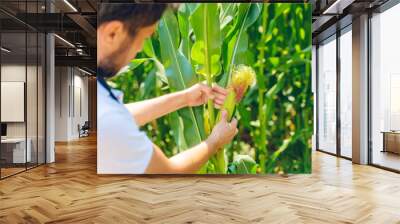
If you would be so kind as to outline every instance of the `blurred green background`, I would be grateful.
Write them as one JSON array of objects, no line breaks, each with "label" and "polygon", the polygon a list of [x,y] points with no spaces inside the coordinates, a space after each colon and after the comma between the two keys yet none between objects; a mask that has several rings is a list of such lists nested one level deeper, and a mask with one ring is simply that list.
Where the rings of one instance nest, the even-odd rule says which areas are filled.
[{"label": "blurred green background", "polygon": [[[237,39],[243,52],[237,54],[236,64],[245,64],[252,67],[256,73],[256,84],[251,87],[236,109],[235,116],[239,121],[239,133],[231,144],[226,147],[227,173],[311,173],[311,139],[313,131],[313,97],[311,89],[311,4],[273,3],[201,3],[216,5],[219,15],[219,22],[221,37],[221,74],[214,78],[221,85],[227,84],[224,80],[228,71],[226,54],[229,43]],[[166,74],[169,70],[168,60],[162,55],[163,47],[163,26],[177,25],[174,35],[178,35],[179,48],[174,50],[185,58],[195,72],[195,64],[191,61],[190,50],[196,39],[189,18],[199,6],[199,3],[185,3],[180,5],[178,10],[169,10],[160,22],[158,30],[145,45],[143,51],[137,55],[136,59],[114,79],[109,82],[111,86],[124,92],[124,103],[143,100],[163,95],[176,90],[171,84],[171,79]],[[185,132],[194,132],[185,127],[185,117],[179,112],[168,115],[150,123],[142,128],[148,135],[164,152],[167,156],[171,156],[191,146],[185,139]],[[203,173],[216,173],[209,166]],[[205,108],[195,108],[195,113],[200,112]],[[198,76],[195,81],[199,82],[204,80]],[[241,22],[246,25],[240,27]]]}]

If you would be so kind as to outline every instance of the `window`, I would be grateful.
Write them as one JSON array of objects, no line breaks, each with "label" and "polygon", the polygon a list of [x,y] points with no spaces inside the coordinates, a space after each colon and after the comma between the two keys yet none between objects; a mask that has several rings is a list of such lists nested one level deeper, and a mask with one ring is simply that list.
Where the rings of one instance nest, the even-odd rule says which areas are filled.
[{"label": "window", "polygon": [[342,30],[340,38],[340,154],[345,157],[352,158],[352,35],[351,26],[349,26],[343,30]]},{"label": "window", "polygon": [[[45,60],[46,56],[45,49],[45,34],[29,26],[20,20],[15,18],[10,14],[0,12],[0,20],[5,20],[0,23],[0,45],[1,49],[0,66],[0,89],[1,91],[0,104],[2,133],[2,137],[0,147],[0,179],[9,176],[37,166],[41,164],[45,163]],[[43,1],[25,2],[19,1],[10,1],[6,2],[2,2],[0,6],[8,6],[7,8],[20,10],[20,16],[28,15],[24,12],[31,13],[40,13],[45,2]]]},{"label": "window", "polygon": [[324,151],[332,153],[336,153],[336,83],[336,36],[333,36],[319,46],[318,51],[318,124],[318,149]]},{"label": "window", "polygon": [[397,170],[400,170],[400,105],[399,101],[400,91],[400,65],[398,55],[400,51],[400,46],[399,42],[400,36],[400,30],[396,28],[400,19],[400,5],[397,5],[379,14],[374,14],[371,20],[371,82],[371,86],[370,111],[372,151],[370,156],[373,164]]}]

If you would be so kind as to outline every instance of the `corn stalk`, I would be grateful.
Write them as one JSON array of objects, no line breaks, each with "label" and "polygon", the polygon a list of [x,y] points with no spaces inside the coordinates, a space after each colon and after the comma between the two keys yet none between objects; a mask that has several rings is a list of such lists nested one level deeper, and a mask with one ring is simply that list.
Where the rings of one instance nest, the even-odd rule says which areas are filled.
[{"label": "corn stalk", "polygon": [[[215,15],[218,15],[219,11],[217,4],[209,3],[205,3],[198,6],[190,17],[190,20],[196,39],[191,51],[191,56],[195,66],[196,66],[196,72],[204,77],[207,81],[207,85],[212,86],[215,77],[221,73],[221,65],[220,61],[221,55],[221,42],[220,23],[218,19],[215,19]],[[208,100],[207,108],[208,112],[207,116],[209,120],[208,124],[210,128],[214,127],[215,123],[214,105],[212,100]]]}]

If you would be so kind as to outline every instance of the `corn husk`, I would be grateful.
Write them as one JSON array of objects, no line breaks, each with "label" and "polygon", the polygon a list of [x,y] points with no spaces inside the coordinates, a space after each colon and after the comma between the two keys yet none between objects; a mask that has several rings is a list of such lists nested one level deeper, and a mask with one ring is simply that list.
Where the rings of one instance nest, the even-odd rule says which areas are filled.
[{"label": "corn husk", "polygon": [[[237,103],[238,104],[250,86],[253,85],[255,78],[255,72],[251,67],[243,65],[238,65],[235,69],[232,74],[232,79],[230,84],[228,88],[228,94],[225,100],[223,105],[222,110],[226,110],[228,114],[228,118],[229,122],[232,118]],[[216,169],[218,173],[226,173],[226,167],[225,150],[220,148],[216,155]],[[217,116],[216,122],[219,122],[221,118],[221,112],[219,112]]]},{"label": "corn husk", "polygon": [[[251,67],[243,65],[238,65],[232,74],[232,79],[230,84],[228,88],[228,94],[225,100],[223,105],[222,110],[226,110],[228,113],[228,120],[232,119],[233,113],[237,103],[239,103],[250,86],[253,85],[255,78],[255,72]],[[219,111],[217,118],[217,123],[221,118],[221,114]]]}]

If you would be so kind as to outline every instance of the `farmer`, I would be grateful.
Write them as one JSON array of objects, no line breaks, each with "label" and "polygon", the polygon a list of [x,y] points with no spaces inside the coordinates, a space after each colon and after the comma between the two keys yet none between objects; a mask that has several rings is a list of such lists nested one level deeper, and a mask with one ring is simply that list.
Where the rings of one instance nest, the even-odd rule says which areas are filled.
[{"label": "farmer", "polygon": [[195,173],[224,145],[230,142],[237,133],[237,122],[234,118],[229,124],[225,110],[220,122],[216,124],[209,137],[204,141],[193,147],[168,159],[157,145],[153,144],[144,132],[140,131],[139,127],[144,125],[151,121],[182,108],[204,105],[211,98],[218,107],[222,105],[227,93],[225,89],[217,86],[211,88],[203,84],[198,84],[182,91],[176,92],[152,99],[125,105],[120,102],[121,95],[116,91],[111,89],[104,80],[116,75],[118,71],[129,63],[141,49],[145,39],[150,37],[154,33],[158,21],[166,8],[166,4],[108,4],[101,7],[98,17],[97,42],[98,50],[97,58],[98,74],[98,139],[97,170],[99,174],[185,173]]}]

